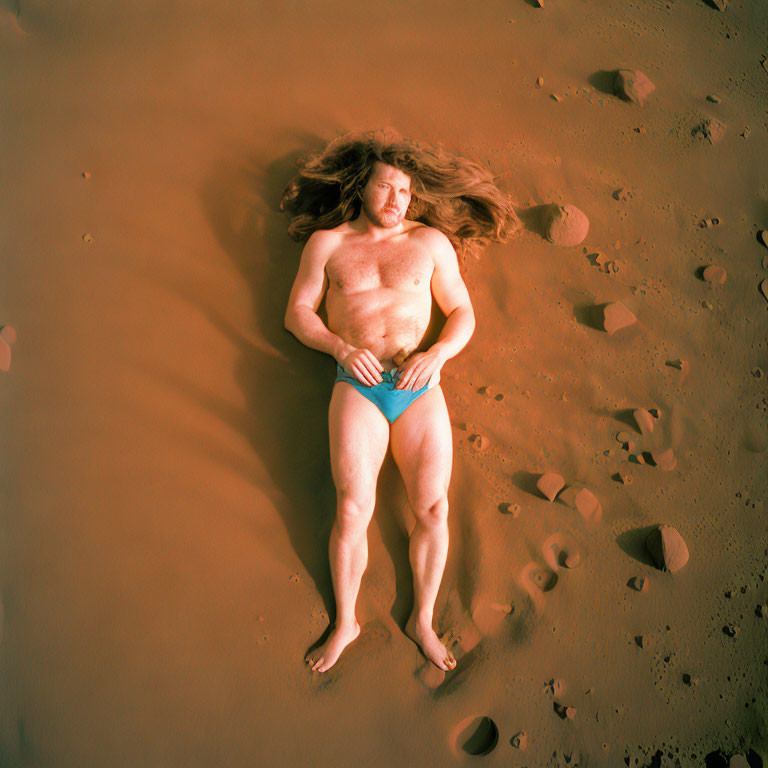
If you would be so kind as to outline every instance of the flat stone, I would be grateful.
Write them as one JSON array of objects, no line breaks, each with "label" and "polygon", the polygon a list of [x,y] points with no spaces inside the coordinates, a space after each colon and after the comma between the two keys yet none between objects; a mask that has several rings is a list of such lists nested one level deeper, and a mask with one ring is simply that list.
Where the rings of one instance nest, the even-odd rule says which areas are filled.
[{"label": "flat stone", "polygon": [[9,345],[13,345],[17,339],[17,333],[14,327],[9,325],[5,325],[0,328],[0,335]]},{"label": "flat stone", "polygon": [[685,566],[689,558],[689,551],[683,538],[675,528],[666,524],[662,524],[654,528],[646,537],[645,544],[647,550],[659,569],[673,573]]},{"label": "flat stone", "polygon": [[600,519],[602,512],[601,504],[595,495],[588,488],[582,488],[576,495],[574,502],[575,507],[584,518],[589,521],[596,521]]},{"label": "flat stone", "polygon": [[605,306],[603,312],[603,327],[609,335],[613,335],[617,331],[630,326],[638,320],[633,313],[621,302],[614,302]]},{"label": "flat stone", "polygon": [[642,107],[647,97],[655,90],[655,86],[645,74],[638,70],[619,69],[615,72],[614,79],[614,93],[622,99],[635,103]]},{"label": "flat stone", "polygon": [[727,275],[726,271],[723,267],[716,265],[710,265],[705,268],[703,272],[703,277],[706,282],[712,283],[720,285],[726,282]]},{"label": "flat stone", "polygon": [[550,502],[554,501],[560,491],[564,488],[565,484],[564,478],[560,474],[554,473],[544,473],[537,481],[537,488]]},{"label": "flat stone", "polygon": [[544,214],[544,234],[548,241],[559,246],[570,247],[578,245],[585,239],[589,229],[589,221],[587,217],[580,209],[570,204],[562,205],[550,204]]},{"label": "flat stone", "polygon": [[631,584],[633,589],[640,592],[649,592],[649,583],[647,578],[639,576],[636,576],[631,578]]},{"label": "flat stone", "polygon": [[633,416],[639,428],[642,435],[647,435],[653,432],[654,426],[654,420],[649,411],[645,409],[637,409],[633,412]]},{"label": "flat stone", "polygon": [[677,459],[672,448],[661,451],[651,451],[651,457],[656,466],[663,471],[673,471],[677,465]]}]

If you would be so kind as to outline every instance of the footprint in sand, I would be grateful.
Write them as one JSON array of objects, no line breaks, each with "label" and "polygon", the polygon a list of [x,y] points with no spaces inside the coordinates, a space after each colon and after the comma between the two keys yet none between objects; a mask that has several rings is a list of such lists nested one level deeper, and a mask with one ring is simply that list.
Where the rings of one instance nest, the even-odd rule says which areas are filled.
[{"label": "footprint in sand", "polygon": [[542,547],[543,557],[554,573],[560,568],[572,569],[578,567],[581,562],[581,555],[578,546],[571,536],[558,532],[548,538],[544,543]]},{"label": "footprint in sand", "polygon": [[489,716],[475,715],[466,718],[459,722],[451,734],[451,749],[455,756],[460,759],[463,755],[468,754],[474,756],[485,756],[495,749],[499,740],[499,731],[497,725]]}]

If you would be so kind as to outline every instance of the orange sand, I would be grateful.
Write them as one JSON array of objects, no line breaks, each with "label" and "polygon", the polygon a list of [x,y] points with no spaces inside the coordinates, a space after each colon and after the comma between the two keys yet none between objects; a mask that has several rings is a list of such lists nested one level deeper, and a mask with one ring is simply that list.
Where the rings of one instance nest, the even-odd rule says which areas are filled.
[{"label": "orange sand", "polygon": [[[3,209],[0,320],[18,330],[10,371],[0,375],[2,526],[0,530],[0,766],[448,766],[643,766],[661,749],[664,765],[702,766],[706,753],[768,751],[767,626],[754,607],[766,602],[767,303],[757,287],[767,275],[757,231],[768,227],[765,39],[768,4],[733,0],[722,14],[701,0],[494,2],[150,3],[4,0],[0,14],[0,75]],[[439,627],[474,647],[436,689],[420,670],[424,659],[400,630],[411,605],[405,494],[390,461],[383,471],[358,614],[368,631],[331,674],[312,677],[301,659],[325,628],[332,603],[326,548],[335,499],[328,466],[326,410],[333,379],[333,361],[304,348],[281,327],[301,247],[288,239],[277,203],[298,156],[348,129],[386,125],[475,157],[498,172],[521,207],[554,202],[576,204],[591,220],[586,241],[576,248],[558,248],[532,231],[464,265],[479,324],[469,348],[443,370],[443,385],[455,425],[450,556],[438,606]],[[661,522],[675,526],[688,543],[690,562],[673,576],[652,568],[636,530]],[[476,716],[490,716],[499,731],[498,746],[485,757],[471,757],[452,741],[456,726]],[[641,109],[606,93],[606,70],[638,68],[657,86]],[[639,322],[610,336],[592,322],[592,306],[622,301]],[[614,436],[630,430],[639,454],[673,448],[678,464],[671,473],[633,461]],[[541,547],[556,534],[579,546],[580,566],[561,569]],[[546,471],[561,473],[569,486],[550,504],[534,488]],[[599,498],[603,517],[585,520],[572,503],[582,486]],[[708,116],[726,123],[726,135],[715,145],[691,131]],[[650,444],[631,418],[638,407],[660,411]],[[715,262],[729,273],[724,285],[707,284],[697,272]],[[594,266],[596,250],[620,265],[618,273]],[[482,640],[470,620],[473,611],[488,618]],[[689,360],[687,379],[666,361]],[[646,577],[647,593],[629,587],[631,577]],[[509,744],[523,730],[525,753]]]}]

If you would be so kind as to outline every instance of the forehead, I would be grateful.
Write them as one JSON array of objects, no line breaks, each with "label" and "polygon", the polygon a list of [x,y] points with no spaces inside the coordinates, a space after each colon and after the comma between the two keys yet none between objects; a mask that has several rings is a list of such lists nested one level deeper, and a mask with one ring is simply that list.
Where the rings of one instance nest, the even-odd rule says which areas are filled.
[{"label": "forehead", "polygon": [[387,164],[380,161],[376,161],[371,174],[370,181],[375,182],[386,181],[394,185],[410,189],[411,180],[409,175],[393,166]]}]

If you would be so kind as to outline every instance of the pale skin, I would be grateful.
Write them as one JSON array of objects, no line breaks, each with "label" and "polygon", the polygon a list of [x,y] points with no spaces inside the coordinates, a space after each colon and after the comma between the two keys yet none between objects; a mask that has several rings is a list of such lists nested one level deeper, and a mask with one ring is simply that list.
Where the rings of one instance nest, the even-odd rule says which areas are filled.
[{"label": "pale skin", "polygon": [[[382,372],[399,367],[398,388],[417,391],[439,373],[445,362],[463,350],[474,330],[475,320],[468,292],[460,274],[456,254],[448,238],[437,230],[405,218],[411,198],[411,177],[394,167],[377,161],[361,193],[362,203],[360,216],[331,230],[317,230],[305,245],[285,316],[285,325],[303,344],[333,356],[346,372],[368,387],[382,382]],[[414,607],[404,629],[429,660],[442,670],[451,670],[457,663],[433,629],[433,612],[448,552],[447,497],[452,461],[452,434],[445,399],[438,383],[412,403],[391,425],[378,408],[347,382],[336,382],[329,407],[330,462],[337,493],[337,512],[330,539],[329,553],[337,616],[328,640],[305,658],[313,671],[325,672],[335,664],[344,649],[361,634],[354,610],[368,556],[367,529],[373,513],[379,472],[389,445],[401,473],[416,522],[410,536],[409,557],[414,579]],[[437,341],[429,347],[424,342],[434,298],[447,319]],[[324,298],[326,303],[327,326],[317,312]]]}]

